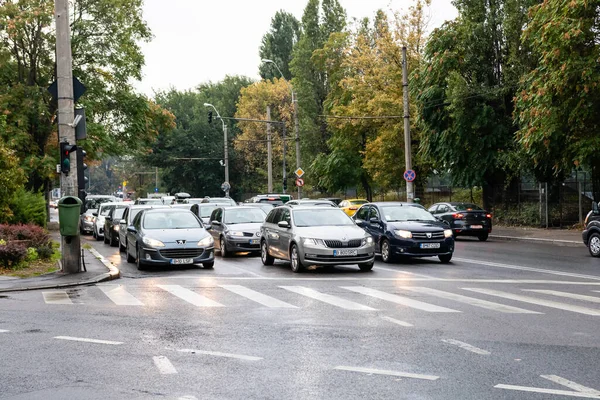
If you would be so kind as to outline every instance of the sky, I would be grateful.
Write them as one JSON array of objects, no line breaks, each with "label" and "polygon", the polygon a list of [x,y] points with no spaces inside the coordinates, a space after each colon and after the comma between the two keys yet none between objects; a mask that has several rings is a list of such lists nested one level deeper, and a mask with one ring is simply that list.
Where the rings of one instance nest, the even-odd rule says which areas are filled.
[{"label": "sky", "polygon": [[[258,80],[259,52],[262,37],[270,28],[271,19],[278,10],[286,11],[301,19],[307,0],[220,0],[214,1],[198,0],[145,0],[143,8],[144,17],[155,37],[152,41],[141,45],[145,58],[142,81],[134,84],[137,90],[151,97],[155,91],[165,90],[173,87],[179,90],[193,89],[199,84],[211,81],[218,82],[228,75],[243,75]],[[413,0],[339,0],[350,18],[373,17],[378,9],[389,10],[408,10]],[[429,30],[455,17],[457,12],[450,0],[431,0]]]}]

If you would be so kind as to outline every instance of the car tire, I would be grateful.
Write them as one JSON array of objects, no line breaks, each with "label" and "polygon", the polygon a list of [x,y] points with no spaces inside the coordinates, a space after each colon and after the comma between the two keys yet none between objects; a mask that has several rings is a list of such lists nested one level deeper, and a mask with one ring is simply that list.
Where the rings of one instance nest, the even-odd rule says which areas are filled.
[{"label": "car tire", "polygon": [[226,242],[224,238],[224,237],[221,236],[219,240],[220,250],[221,257],[226,258],[230,256],[231,254],[227,249]]},{"label": "car tire", "polygon": [[119,251],[122,252],[126,251],[126,246],[123,246],[120,241],[120,237],[119,239]]},{"label": "car tire", "polygon": [[359,269],[362,271],[370,271],[372,270],[374,265],[374,260],[373,262],[367,263],[358,264]]},{"label": "car tire", "polygon": [[488,239],[488,235],[490,234],[486,233],[483,233],[485,234],[479,234],[478,237],[479,241],[483,241],[482,242],[487,240]]},{"label": "car tire", "polygon": [[270,266],[274,264],[274,257],[270,256],[268,252],[268,246],[266,240],[261,241],[261,260],[263,264],[263,265]]},{"label": "car tire", "polygon": [[136,261],[135,257],[131,256],[131,255],[128,250],[128,248],[126,248],[127,261],[128,263],[132,263]]},{"label": "car tire", "polygon": [[391,252],[391,248],[388,240],[387,239],[383,239],[381,243],[381,257],[383,262],[386,263],[390,263],[394,261],[394,258]]},{"label": "car tire", "polygon": [[298,248],[296,244],[292,244],[292,245],[290,249],[290,256],[291,268],[293,272],[298,273],[302,271],[304,269],[304,265],[302,263],[300,259]]},{"label": "car tire", "polygon": [[589,236],[588,241],[588,248],[589,252],[592,257],[600,257],[600,234],[598,233],[593,233]]},{"label": "car tire", "polygon": [[96,232],[94,229],[92,235],[94,239],[99,240],[100,240],[100,239],[96,233]]},{"label": "car tire", "polygon": [[140,271],[144,269],[144,265],[140,257],[139,247],[136,247],[136,255],[135,260],[137,268]]},{"label": "car tire", "polygon": [[213,269],[214,267],[214,260],[209,262],[204,262],[203,265],[204,269]]},{"label": "car tire", "polygon": [[440,255],[438,256],[439,260],[443,263],[449,263],[451,261],[453,254],[451,253],[452,254]]},{"label": "car tire", "polygon": [[111,247],[115,247],[117,246],[119,242],[118,241],[118,237],[116,241],[115,239],[112,233],[111,233],[109,241],[109,243]]}]

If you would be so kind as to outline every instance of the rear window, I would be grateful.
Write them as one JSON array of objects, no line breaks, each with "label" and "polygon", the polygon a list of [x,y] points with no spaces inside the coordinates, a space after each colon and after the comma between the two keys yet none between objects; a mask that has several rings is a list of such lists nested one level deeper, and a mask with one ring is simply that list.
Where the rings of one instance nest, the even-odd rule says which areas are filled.
[{"label": "rear window", "polygon": [[368,201],[366,200],[353,200],[349,202],[353,205],[360,205],[368,203]]},{"label": "rear window", "polygon": [[476,205],[471,203],[462,203],[454,205],[454,208],[458,211],[483,211],[483,209]]},{"label": "rear window", "polygon": [[284,204],[282,200],[281,199],[273,198],[261,198],[257,201],[260,203],[267,203],[277,205],[282,205]]}]

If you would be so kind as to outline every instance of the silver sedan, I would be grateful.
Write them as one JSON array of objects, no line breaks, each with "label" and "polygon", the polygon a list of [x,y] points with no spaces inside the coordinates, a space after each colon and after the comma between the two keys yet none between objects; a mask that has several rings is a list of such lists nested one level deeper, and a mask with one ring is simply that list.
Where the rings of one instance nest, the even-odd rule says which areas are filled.
[{"label": "silver sedan", "polygon": [[374,249],[373,238],[355,224],[353,220],[340,209],[334,209],[330,207],[322,207],[282,206],[274,209],[270,212],[261,228],[261,258],[264,265],[272,265],[275,259],[290,260],[292,271],[299,272],[307,266],[312,265],[342,265],[357,264],[362,271],[368,271],[373,268],[374,260]]}]

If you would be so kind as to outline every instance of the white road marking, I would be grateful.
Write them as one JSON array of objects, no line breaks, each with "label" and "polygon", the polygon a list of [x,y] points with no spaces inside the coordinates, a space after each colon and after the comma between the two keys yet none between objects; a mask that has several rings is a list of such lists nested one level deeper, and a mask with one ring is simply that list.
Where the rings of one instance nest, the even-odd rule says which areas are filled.
[{"label": "white road marking", "polygon": [[123,342],[112,341],[95,339],[83,338],[74,337],[66,336],[56,336],[58,337],[54,337],[54,339],[83,342],[100,344],[117,345],[123,344]]},{"label": "white road marking", "polygon": [[453,260],[458,261],[475,264],[483,265],[500,268],[513,269],[525,271],[537,272],[542,273],[555,275],[572,277],[585,279],[600,280],[600,276],[596,276],[579,274],[567,272],[558,271],[535,268],[515,265],[506,264],[483,261],[479,260],[474,260],[454,257]]},{"label": "white road marking", "polygon": [[398,273],[408,274],[412,276],[416,276],[428,279],[434,279],[436,278],[427,275],[414,273],[413,272],[397,270],[390,268],[383,267],[379,266],[376,266],[375,269]]},{"label": "white road marking", "polygon": [[154,356],[153,359],[155,365],[158,369],[161,374],[177,374],[177,371],[168,358],[164,356]]},{"label": "white road marking", "polygon": [[44,299],[45,303],[48,304],[73,304],[73,303],[68,295],[66,291],[54,291],[52,292],[42,292]]},{"label": "white road marking", "polygon": [[524,291],[540,293],[545,294],[568,298],[578,300],[587,301],[596,303],[600,303],[600,297],[590,296],[565,292],[550,290],[521,289]]},{"label": "white road marking", "polygon": [[402,321],[386,316],[382,316],[381,318],[385,320],[396,324],[401,326],[408,327],[412,327],[415,326],[407,322]]},{"label": "white road marking", "polygon": [[0,333],[4,333],[11,332],[9,330],[0,329]]},{"label": "white road marking", "polygon": [[132,295],[126,290],[124,286],[120,285],[97,285],[98,288],[111,300],[117,305],[122,305],[143,306],[144,304]]},{"label": "white road marking", "polygon": [[566,379],[556,375],[540,375],[540,377],[551,381],[574,390],[578,392],[596,395],[600,395],[600,391],[587,387],[572,381]]},{"label": "white road marking", "polygon": [[367,373],[370,374],[386,375],[393,376],[426,380],[435,380],[439,379],[439,376],[428,375],[409,373],[396,371],[375,369],[370,368],[356,367],[342,366],[338,366],[333,369],[338,370]]},{"label": "white road marking", "polygon": [[600,399],[600,395],[597,395],[580,392],[550,389],[542,388],[513,385],[498,384],[493,387],[495,388],[511,390],[549,394],[565,396],[594,399]]},{"label": "white road marking", "polygon": [[409,298],[388,293],[374,289],[361,286],[355,286],[353,287],[341,287],[344,289],[380,299],[413,308],[429,312],[443,313],[459,313],[460,311],[438,306],[415,300]]},{"label": "white road marking", "polygon": [[198,400],[197,397],[196,397],[192,395],[187,395],[185,396],[179,397],[178,400]]},{"label": "white road marking", "polygon": [[210,351],[206,351],[193,349],[178,349],[177,351],[179,352],[195,354],[208,355],[222,357],[238,359],[251,361],[255,361],[262,360],[262,357],[258,357],[238,354],[226,353]]},{"label": "white road marking", "polygon": [[552,301],[526,296],[500,291],[488,289],[468,288],[464,288],[463,289],[475,292],[504,298],[542,306],[564,310],[587,315],[600,316],[600,310],[593,309],[584,307],[571,305],[563,303]]},{"label": "white road marking", "polygon": [[453,339],[443,339],[440,341],[450,344],[455,345],[465,350],[478,354],[483,355],[487,355],[491,354],[489,351],[476,347],[464,342]]},{"label": "white road marking", "polygon": [[225,306],[213,300],[194,292],[179,285],[156,285],[160,288],[176,296],[185,301],[198,307],[223,307]]},{"label": "white road marking", "polygon": [[345,309],[350,310],[370,311],[374,311],[376,309],[355,302],[331,295],[322,293],[310,288],[299,286],[279,286],[282,288],[289,291],[326,303]]},{"label": "white road marking", "polygon": [[468,304],[474,306],[505,313],[541,314],[540,312],[533,311],[488,301],[439,290],[425,287],[408,287],[401,287],[403,289],[447,299]]},{"label": "white road marking", "polygon": [[256,302],[270,308],[291,308],[296,309],[298,307],[261,293],[240,285],[220,285],[220,287]]}]

